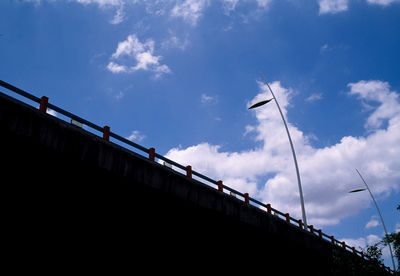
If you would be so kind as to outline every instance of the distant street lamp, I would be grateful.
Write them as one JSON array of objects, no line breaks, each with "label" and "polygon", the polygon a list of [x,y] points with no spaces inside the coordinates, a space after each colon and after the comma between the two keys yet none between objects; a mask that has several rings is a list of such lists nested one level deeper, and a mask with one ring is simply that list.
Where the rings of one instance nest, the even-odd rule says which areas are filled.
[{"label": "distant street lamp", "polygon": [[300,176],[297,160],[293,144],[289,131],[287,124],[278,102],[271,88],[262,73],[260,73],[260,74],[272,95],[273,98],[266,100],[261,101],[250,106],[249,109],[253,109],[259,107],[268,103],[274,99],[277,106],[283,121],[288,137],[292,152],[296,171],[297,175],[298,185],[299,190],[301,207],[302,213],[302,218],[304,226],[304,229],[307,230],[307,225],[306,214],[305,210],[304,203],[302,188]]},{"label": "distant street lamp", "polygon": [[[357,189],[351,191],[348,193],[354,193],[363,191],[368,190],[369,193],[375,205],[381,220],[386,236],[388,236],[388,234],[383,218],[379,208],[375,199],[369,187],[364,179],[358,170],[356,169],[357,172],[360,177],[364,183],[366,187],[366,190],[365,188]],[[396,268],[392,250],[390,243],[388,243],[388,246],[390,251],[393,268],[394,271],[396,271]]]}]

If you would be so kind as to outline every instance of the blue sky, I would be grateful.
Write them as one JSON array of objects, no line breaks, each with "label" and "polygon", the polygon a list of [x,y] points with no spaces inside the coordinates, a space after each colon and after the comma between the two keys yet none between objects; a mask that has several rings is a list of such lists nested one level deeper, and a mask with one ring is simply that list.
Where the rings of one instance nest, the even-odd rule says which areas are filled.
[{"label": "blue sky", "polygon": [[113,131],[184,164],[191,164],[194,169],[251,195],[297,217],[301,217],[295,171],[288,141],[277,109],[273,102],[257,110],[250,111],[246,108],[255,101],[271,97],[258,74],[263,72],[275,93],[288,121],[298,158],[309,223],[356,246],[364,246],[379,239],[383,231],[368,194],[346,194],[349,190],[363,185],[354,168],[360,170],[376,196],[390,232],[400,229],[400,215],[395,209],[399,202],[400,180],[400,52],[400,1],[396,0],[196,0],[167,1],[99,0],[0,0],[0,78],[39,96],[46,95],[55,104],[100,125],[109,125]]}]

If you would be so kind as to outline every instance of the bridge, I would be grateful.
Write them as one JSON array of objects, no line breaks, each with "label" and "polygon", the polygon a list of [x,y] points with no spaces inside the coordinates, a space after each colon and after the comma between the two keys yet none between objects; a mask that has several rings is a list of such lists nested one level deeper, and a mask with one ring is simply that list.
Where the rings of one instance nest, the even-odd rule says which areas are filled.
[{"label": "bridge", "polygon": [[[294,275],[392,275],[393,271],[365,257],[363,253],[328,235],[311,225],[304,227],[302,222],[251,197],[197,172],[190,167],[181,165],[158,154],[154,148],[145,148],[112,132],[109,126],[99,126],[50,103],[47,97],[39,98],[4,81],[0,81],[4,93],[0,93],[0,142],[2,183],[4,202],[4,225],[10,245],[9,249],[10,255],[33,267],[48,267],[49,263],[62,267],[84,266],[87,271],[95,271],[109,265],[114,273],[117,268],[147,272],[183,272],[187,274],[206,272],[234,272]],[[48,107],[71,120],[63,120],[47,113]],[[15,94],[22,96],[23,100],[17,100]]]}]

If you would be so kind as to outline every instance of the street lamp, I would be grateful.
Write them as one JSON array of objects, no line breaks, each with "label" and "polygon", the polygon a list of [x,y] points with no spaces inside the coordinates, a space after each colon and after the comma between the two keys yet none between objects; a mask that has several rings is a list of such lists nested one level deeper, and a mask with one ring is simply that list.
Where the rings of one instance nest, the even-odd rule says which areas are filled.
[{"label": "street lamp", "polygon": [[[369,193],[375,205],[381,220],[386,236],[388,236],[387,230],[381,213],[376,201],[369,187],[364,179],[358,170],[356,168],[356,170],[358,174],[362,180],[366,187],[367,188],[356,189],[349,192],[350,193],[362,192],[363,191],[368,190]],[[389,251],[390,251],[393,268],[394,271],[396,271],[396,268],[392,250],[390,243],[388,243]]]},{"label": "street lamp", "polygon": [[259,107],[268,103],[274,99],[277,106],[283,121],[288,137],[292,152],[296,171],[297,175],[298,185],[299,190],[301,207],[302,213],[302,219],[304,223],[304,229],[307,230],[307,225],[306,214],[305,210],[304,203],[302,188],[300,176],[297,160],[293,144],[289,131],[287,124],[278,102],[271,88],[262,73],[260,73],[260,74],[272,95],[273,98],[266,100],[261,101],[250,106],[249,109],[253,109]]}]

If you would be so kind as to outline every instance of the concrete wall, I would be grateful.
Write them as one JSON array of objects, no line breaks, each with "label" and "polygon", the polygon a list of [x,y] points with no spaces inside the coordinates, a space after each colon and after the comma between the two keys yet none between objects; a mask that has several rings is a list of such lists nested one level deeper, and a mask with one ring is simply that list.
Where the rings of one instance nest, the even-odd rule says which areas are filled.
[{"label": "concrete wall", "polygon": [[5,206],[4,218],[6,231],[12,245],[11,252],[34,267],[44,268],[50,263],[67,270],[80,264],[90,272],[108,268],[115,273],[120,268],[132,271],[161,272],[178,272],[187,274],[224,272],[247,273],[261,273],[269,275],[356,275],[347,273],[353,262],[345,266],[337,257],[361,262],[348,253],[334,250],[330,244],[232,196],[219,192],[213,188],[186,177],[158,164],[149,161],[83,130],[1,95],[0,100],[0,139],[2,182]]}]

